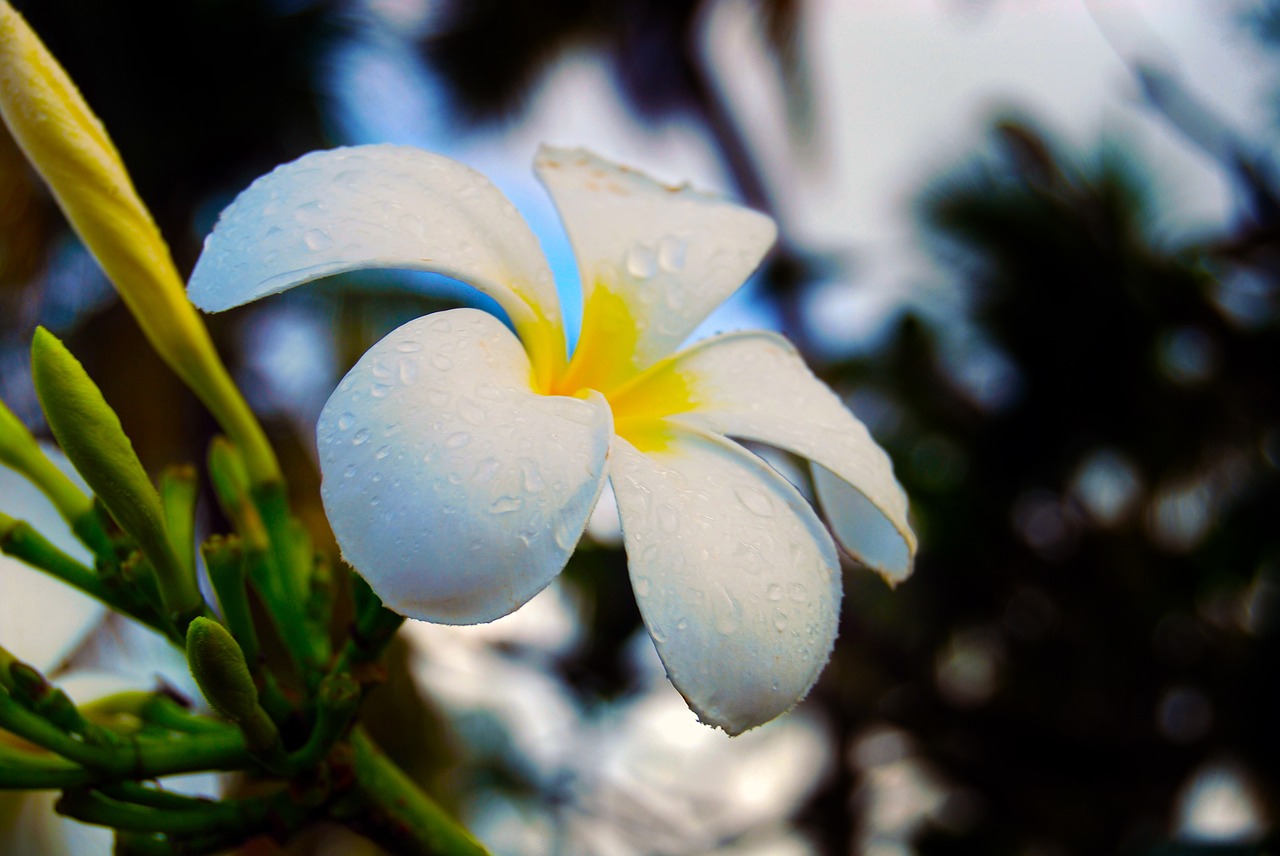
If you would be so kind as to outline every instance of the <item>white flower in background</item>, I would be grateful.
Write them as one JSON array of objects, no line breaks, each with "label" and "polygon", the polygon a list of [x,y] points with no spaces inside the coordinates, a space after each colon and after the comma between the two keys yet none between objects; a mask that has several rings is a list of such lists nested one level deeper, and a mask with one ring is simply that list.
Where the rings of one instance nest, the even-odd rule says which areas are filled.
[{"label": "white flower in background", "polygon": [[[0,554],[0,646],[46,675],[79,704],[131,689],[151,688],[161,681],[198,700],[182,654],[157,634],[132,622],[111,622],[107,608],[89,596],[6,555]],[[65,819],[52,810],[58,792],[0,792],[0,853],[16,856],[59,856],[70,853],[84,856],[112,853],[114,836],[110,830]],[[49,500],[36,487],[14,471],[0,465],[0,511],[27,522],[61,550],[86,565],[94,564],[90,552],[77,540]],[[165,785],[181,791],[206,794],[218,792],[216,775],[202,775],[165,779]],[[82,489],[88,489],[60,452],[47,448],[43,451]],[[15,739],[0,730],[0,744]]]},{"label": "white flower in background", "polygon": [[731,333],[676,351],[688,334],[754,270],[776,234],[769,218],[689,189],[666,186],[582,151],[543,149],[535,169],[557,205],[577,254],[584,292],[584,325],[570,361],[555,285],[537,241],[509,201],[480,174],[452,160],[407,147],[379,145],[312,153],[259,179],[226,210],[208,240],[188,288],[193,302],[208,311],[222,310],[332,274],[371,267],[435,271],[466,282],[499,302],[516,333],[489,314],[464,308],[417,319],[392,332],[364,355],[328,400],[318,426],[325,508],[345,557],[391,608],[418,619],[451,624],[484,623],[513,611],[546,586],[565,566],[607,478],[617,497],[632,582],[643,618],[672,682],[704,721],[736,734],[785,712],[813,685],[834,643],[842,587],[834,543],[812,509],[791,484],[729,436],[778,446],[812,460],[816,492],[837,538],[853,555],[895,583],[909,575],[916,541],[906,522],[906,501],[884,452],[782,337],[764,332]]}]

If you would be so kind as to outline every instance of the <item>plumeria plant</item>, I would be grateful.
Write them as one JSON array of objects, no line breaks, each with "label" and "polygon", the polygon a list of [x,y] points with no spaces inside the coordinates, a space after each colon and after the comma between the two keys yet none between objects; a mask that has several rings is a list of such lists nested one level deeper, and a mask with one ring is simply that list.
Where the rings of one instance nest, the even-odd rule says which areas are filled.
[{"label": "plumeria plant", "polygon": [[[842,588],[836,544],[805,497],[740,440],[778,446],[812,461],[812,486],[837,542],[893,584],[909,575],[916,545],[889,459],[783,338],[764,332],[731,333],[678,349],[695,327],[748,277],[775,238],[769,218],[685,187],[673,188],[579,150],[542,149],[535,163],[575,246],[584,292],[583,326],[570,359],[555,284],[537,241],[511,204],[483,176],[449,159],[407,147],[368,146],[313,153],[260,178],[222,214],[186,287],[104,129],[22,18],[0,0],[0,109],[11,132],[162,357],[206,405],[226,433],[210,446],[206,473],[232,531],[196,542],[196,469],[177,465],[152,482],[110,406],[82,366],[54,335],[37,329],[32,346],[33,380],[52,433],[88,489],[66,477],[16,418],[0,405],[0,461],[44,492],[92,559],[71,555],[22,519],[0,515],[0,549],[162,635],[183,651],[204,700],[197,706],[164,691],[131,691],[79,706],[23,657],[23,639],[1,634],[0,713],[0,789],[62,791],[56,809],[67,817],[116,829],[117,853],[212,853],[265,833],[284,839],[319,821],[340,822],[399,853],[472,854],[485,850],[381,752],[359,723],[360,702],[377,679],[379,658],[405,617],[449,624],[488,622],[521,607],[564,569],[607,482],[617,499],[634,596],[671,681],[703,721],[735,735],[780,715],[808,693],[834,646]],[[466,308],[408,322],[372,347],[347,374],[322,411],[318,427],[323,500],[343,561],[318,554],[291,509],[273,448],[216,353],[196,307],[215,312],[339,272],[372,268],[428,269],[464,281],[497,301],[506,319]],[[185,796],[166,786],[166,777],[198,771],[235,771],[254,782],[247,795],[215,800]],[[347,586],[354,592],[355,616],[346,635],[333,635],[335,593]],[[263,656],[265,631],[279,638],[281,663]]]}]

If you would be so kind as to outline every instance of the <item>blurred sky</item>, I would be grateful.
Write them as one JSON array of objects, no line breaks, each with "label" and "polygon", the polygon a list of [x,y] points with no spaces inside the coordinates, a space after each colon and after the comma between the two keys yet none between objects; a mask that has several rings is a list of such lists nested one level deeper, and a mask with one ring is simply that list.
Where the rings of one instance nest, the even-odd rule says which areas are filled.
[{"label": "blurred sky", "polygon": [[[1155,187],[1159,231],[1171,236],[1214,229],[1231,211],[1230,190],[1218,166],[1143,102],[1133,69],[1142,62],[1172,73],[1188,91],[1251,139],[1273,139],[1275,61],[1257,48],[1241,20],[1251,0],[807,0],[801,15],[800,44],[811,64],[817,121],[809,141],[792,140],[785,132],[783,94],[765,54],[752,0],[709,2],[700,39],[705,57],[761,164],[784,232],[803,247],[834,253],[844,271],[811,291],[820,342],[840,351],[867,339],[904,300],[938,309],[931,285],[940,279],[915,239],[910,203],[925,181],[979,148],[993,116],[1011,112],[1034,120],[1069,145],[1085,152],[1103,139],[1130,147],[1159,179]],[[733,193],[710,142],[697,127],[680,121],[643,125],[626,110],[599,55],[586,46],[565,56],[542,78],[526,113],[495,129],[470,133],[451,117],[439,86],[403,37],[431,25],[431,0],[366,0],[363,28],[332,57],[330,80],[334,121],[349,142],[405,141],[454,156],[485,172],[514,199],[544,243],[560,280],[570,320],[578,313],[576,271],[553,210],[527,167],[539,142],[584,146],[670,181]],[[700,332],[773,324],[754,301],[745,298],[725,307]]]}]

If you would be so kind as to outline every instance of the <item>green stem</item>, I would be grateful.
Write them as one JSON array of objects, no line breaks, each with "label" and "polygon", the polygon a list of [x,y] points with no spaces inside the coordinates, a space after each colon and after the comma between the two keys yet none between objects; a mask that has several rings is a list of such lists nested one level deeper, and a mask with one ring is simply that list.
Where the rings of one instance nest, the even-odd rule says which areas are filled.
[{"label": "green stem", "polygon": [[243,738],[238,730],[228,729],[219,732],[160,739],[137,737],[126,739],[119,745],[100,745],[80,741],[23,707],[6,692],[0,692],[0,728],[99,773],[105,778],[153,778],[180,773],[205,771],[242,769],[254,765]]},{"label": "green stem", "polygon": [[124,714],[134,716],[144,723],[168,731],[186,734],[200,734],[223,733],[234,730],[232,726],[210,717],[195,714],[168,696],[162,693],[135,691],[127,691],[102,698],[84,705],[82,709],[87,719],[99,721]]},{"label": "green stem", "polygon": [[0,741],[0,790],[43,790],[85,786],[97,778],[94,772],[78,764],[55,756],[39,755],[9,746]]},{"label": "green stem", "polygon": [[174,632],[171,624],[119,588],[111,586],[92,570],[60,550],[27,523],[0,513],[0,551],[52,576],[100,601],[109,607],[130,617],[166,636],[173,637]]},{"label": "green stem", "polygon": [[264,826],[270,802],[265,798],[252,798],[235,801],[193,801],[183,808],[159,807],[116,799],[97,791],[73,790],[65,793],[55,806],[58,813],[86,823],[107,826],[122,830],[160,833],[176,836],[207,835],[231,828],[258,830]]},{"label": "green stem", "polygon": [[343,820],[397,854],[417,854],[421,856],[487,856],[488,850],[429,797],[379,749],[361,728],[357,727],[351,734],[352,761],[357,799],[354,804],[342,804],[335,807]]},{"label": "green stem", "polygon": [[194,519],[198,488],[195,468],[189,465],[175,465],[166,469],[160,479],[159,490],[167,532],[172,549],[187,578],[196,580]]},{"label": "green stem", "polygon": [[316,721],[307,742],[288,758],[287,769],[294,774],[307,770],[322,761],[346,733],[351,721],[358,709],[362,698],[361,686],[346,673],[329,674],[320,684],[317,694]]}]

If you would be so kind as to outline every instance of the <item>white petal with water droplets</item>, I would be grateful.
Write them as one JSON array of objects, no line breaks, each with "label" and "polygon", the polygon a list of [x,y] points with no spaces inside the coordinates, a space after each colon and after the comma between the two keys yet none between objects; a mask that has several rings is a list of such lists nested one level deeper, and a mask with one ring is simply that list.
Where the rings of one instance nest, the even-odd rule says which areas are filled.
[{"label": "white petal with water droplets", "polygon": [[[52,670],[74,651],[105,614],[105,606],[77,590],[8,556],[0,555],[0,646],[42,671]],[[36,488],[15,472],[0,465],[0,510],[12,517],[26,521],[66,553],[92,567],[92,558],[86,548],[78,542],[52,505]],[[46,449],[47,455],[84,486],[60,452]]]},{"label": "white petal with water droplets", "polygon": [[564,349],[556,287],[537,240],[511,203],[481,173],[448,158],[406,146],[370,145],[313,152],[258,179],[224,211],[209,238],[190,280],[189,294],[194,304],[208,311],[220,311],[329,275],[351,270],[392,268],[434,271],[454,277],[493,297],[507,312],[528,343],[554,337],[543,327],[554,326]]},{"label": "white petal with water droplets", "polygon": [[910,575],[917,540],[907,521],[907,498],[893,475],[891,461],[865,428],[825,384],[814,376],[791,344],[776,334],[755,331],[729,334],[706,340],[675,357],[672,366],[691,387],[696,409],[673,418],[714,432],[775,445],[812,460],[818,497],[838,540],[851,554],[895,584]]},{"label": "white petal with water droplets", "polygon": [[[672,352],[714,308],[740,287],[775,240],[776,228],[768,216],[687,187],[668,187],[640,173],[613,164],[586,151],[542,147],[534,164],[539,178],[551,194],[574,247],[583,284],[585,308],[590,312],[592,291],[602,286],[624,298],[637,329],[636,368],[642,368]],[[590,318],[584,318],[584,336],[590,333]]]},{"label": "white petal with water droplets", "polygon": [[808,692],[827,660],[836,635],[842,584],[834,544],[803,496],[759,458],[721,437],[679,429],[670,445],[660,452],[642,453],[624,439],[615,439],[610,474],[620,511],[631,578],[642,615],[671,680],[702,720],[735,735],[784,713]]},{"label": "white petal with water droplets", "polygon": [[560,572],[578,541],[603,484],[612,425],[609,408],[599,394],[586,400],[536,394],[530,386],[531,367],[519,341],[493,315],[461,308],[420,318],[400,327],[371,348],[351,370],[325,406],[318,427],[324,505],[345,559],[362,575],[389,607],[408,616],[448,624],[481,623],[512,612],[548,584]]}]

